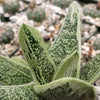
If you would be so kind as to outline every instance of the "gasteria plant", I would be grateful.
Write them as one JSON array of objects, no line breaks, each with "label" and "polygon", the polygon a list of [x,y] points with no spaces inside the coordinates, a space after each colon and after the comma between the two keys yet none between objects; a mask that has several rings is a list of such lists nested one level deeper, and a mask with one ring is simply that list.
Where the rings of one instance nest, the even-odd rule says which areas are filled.
[{"label": "gasteria plant", "polygon": [[[2,56],[0,56],[0,85],[0,100],[96,100],[97,95],[94,89],[91,85],[93,83],[100,77],[100,54],[96,57],[94,58],[85,65],[80,68],[81,50],[81,42],[80,29],[80,17],[79,10],[77,2],[73,2],[70,6],[64,23],[57,38],[56,39],[48,52],[43,41],[40,35],[36,29],[30,26],[23,24],[20,29],[19,34],[19,40],[21,48],[27,62],[27,63],[21,59],[17,58],[9,59]],[[5,85],[7,86],[2,86]]]}]

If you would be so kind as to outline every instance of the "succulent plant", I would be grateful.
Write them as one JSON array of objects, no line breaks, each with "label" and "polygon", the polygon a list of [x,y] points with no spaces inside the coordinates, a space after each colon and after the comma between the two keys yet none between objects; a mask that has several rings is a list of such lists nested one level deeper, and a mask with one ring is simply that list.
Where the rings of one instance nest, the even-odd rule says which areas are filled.
[{"label": "succulent plant", "polygon": [[[4,26],[0,28],[2,31],[0,32],[0,44],[2,44],[2,43],[9,43],[14,38],[14,32],[13,32],[12,27]],[[2,29],[3,29],[3,30]]]},{"label": "succulent plant", "polygon": [[[50,47],[48,51],[38,31],[34,28],[25,24],[22,25],[19,32],[19,40],[22,51],[27,62],[28,63],[24,62],[18,58],[11,59],[5,58],[7,57],[0,56],[0,85],[0,100],[96,100],[97,95],[94,89],[91,85],[93,83],[100,77],[100,54],[96,57],[91,60],[93,61],[89,61],[85,66],[80,67],[81,51],[81,44],[80,39],[81,41],[80,32],[80,16],[77,2],[73,2],[70,6],[64,23],[62,27],[58,36],[54,42],[54,44]],[[7,85],[8,86],[3,86],[3,85]]]},{"label": "succulent plant", "polygon": [[13,0],[9,2],[6,2],[4,6],[3,7],[5,12],[10,14],[14,14],[19,11],[20,5],[18,0]]},{"label": "succulent plant", "polygon": [[93,9],[85,8],[83,11],[84,15],[88,15],[92,17],[100,17],[100,11],[95,10]]},{"label": "succulent plant", "polygon": [[45,10],[43,8],[39,7],[37,9],[37,7],[33,10],[29,9],[27,12],[28,19],[31,19],[37,22],[41,22],[45,19],[46,15],[45,14]]},{"label": "succulent plant", "polygon": [[73,0],[52,0],[52,2],[53,4],[62,8],[65,8],[69,6]]}]

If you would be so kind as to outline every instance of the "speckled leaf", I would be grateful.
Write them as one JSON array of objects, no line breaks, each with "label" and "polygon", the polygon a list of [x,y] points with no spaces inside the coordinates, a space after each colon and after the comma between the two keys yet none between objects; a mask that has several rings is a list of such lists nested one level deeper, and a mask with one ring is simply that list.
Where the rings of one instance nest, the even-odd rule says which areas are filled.
[{"label": "speckled leaf", "polygon": [[24,60],[20,58],[15,56],[15,57],[10,58],[17,63],[18,63],[24,66],[29,67],[28,63]]},{"label": "speckled leaf", "polygon": [[43,40],[40,35],[36,29],[30,26],[23,24],[20,29],[19,36],[19,40],[22,51],[31,69],[33,76],[34,79],[37,84],[43,84],[47,83],[51,81],[55,72],[55,70],[54,66],[55,66],[49,55],[47,51],[44,43]]},{"label": "speckled leaf", "polygon": [[35,95],[34,90],[34,83],[30,83],[30,84],[23,85],[13,86],[0,86],[0,100],[39,100],[39,98]]},{"label": "speckled leaf", "polygon": [[84,66],[80,69],[80,79],[81,79],[90,83],[91,84],[93,84],[99,77],[100,79],[100,54],[98,55],[94,58],[91,59],[93,60],[91,60]]},{"label": "speckled leaf", "polygon": [[51,82],[41,86],[34,86],[34,89],[37,95],[45,100],[96,100],[96,94],[92,86],[86,82],[75,78],[61,78],[61,79]]},{"label": "speckled leaf", "polygon": [[6,85],[15,85],[28,83],[32,81],[33,80],[32,77],[30,69],[15,62],[5,57],[1,56],[0,57],[0,79],[1,83],[2,83]]},{"label": "speckled leaf", "polygon": [[77,73],[77,69],[79,58],[79,56],[77,52],[76,51],[73,53],[68,57],[66,57],[60,66],[54,77],[54,80],[65,77],[76,77]]},{"label": "speckled leaf", "polygon": [[[81,38],[80,34],[81,36],[80,31],[80,16],[79,11],[78,4],[74,1],[70,6],[66,17],[65,18],[64,24],[63,25],[58,35],[58,36],[51,47],[50,46],[49,52],[56,66],[58,67],[58,66],[65,57],[70,55],[71,54],[76,50],[78,50],[79,54],[79,58],[82,58],[80,57],[81,53]],[[79,66],[77,67],[80,67],[80,63]]]}]

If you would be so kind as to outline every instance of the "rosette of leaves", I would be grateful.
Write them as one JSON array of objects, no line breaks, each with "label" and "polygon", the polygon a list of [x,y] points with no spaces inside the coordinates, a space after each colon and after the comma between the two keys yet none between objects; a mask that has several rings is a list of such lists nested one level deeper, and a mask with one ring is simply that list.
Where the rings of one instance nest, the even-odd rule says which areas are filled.
[{"label": "rosette of leaves", "polygon": [[90,61],[84,66],[80,67],[81,52],[80,45],[81,47],[80,39],[81,41],[80,32],[80,16],[77,2],[73,2],[70,6],[64,23],[62,27],[58,36],[51,47],[50,47],[48,52],[43,41],[40,35],[36,29],[30,26],[23,24],[20,29],[19,34],[19,40],[21,48],[27,62],[23,61],[18,58],[11,59],[5,58],[7,57],[0,56],[0,85],[0,100],[96,100],[97,95],[94,89],[91,85],[93,83],[100,77],[100,55]]},{"label": "rosette of leaves", "polygon": [[65,8],[69,6],[73,0],[52,0],[52,2],[53,4],[62,8]]},{"label": "rosette of leaves", "polygon": [[4,43],[5,44],[10,42],[14,37],[14,33],[12,29],[12,27],[4,26],[3,25],[0,29],[1,30],[0,33],[0,44]]},{"label": "rosette of leaves", "polygon": [[27,13],[28,19],[29,19],[33,20],[37,22],[41,22],[46,18],[45,11],[44,9],[40,7],[36,7],[34,10],[30,9],[27,11]]},{"label": "rosette of leaves", "polygon": [[5,12],[11,14],[11,15],[14,14],[19,11],[20,5],[18,0],[13,0],[9,2],[8,0],[8,2],[6,1],[3,7]]},{"label": "rosette of leaves", "polygon": [[100,11],[99,11],[92,9],[87,8],[83,9],[83,11],[84,15],[88,15],[95,18],[96,17],[100,17]]}]

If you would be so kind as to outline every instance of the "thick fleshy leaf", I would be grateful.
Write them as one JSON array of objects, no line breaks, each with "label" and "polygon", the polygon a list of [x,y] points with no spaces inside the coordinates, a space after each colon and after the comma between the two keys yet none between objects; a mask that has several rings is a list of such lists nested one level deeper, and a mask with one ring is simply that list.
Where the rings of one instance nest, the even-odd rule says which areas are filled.
[{"label": "thick fleshy leaf", "polygon": [[33,76],[34,79],[37,84],[43,84],[47,83],[51,81],[55,72],[55,68],[54,66],[55,66],[48,53],[44,43],[43,40],[40,35],[36,29],[30,26],[23,24],[20,29],[19,36],[19,40],[21,48],[26,60],[28,63],[31,69]]},{"label": "thick fleshy leaf", "polygon": [[77,52],[76,51],[73,53],[68,57],[66,57],[60,66],[54,77],[54,80],[65,77],[76,77],[77,75],[77,69],[79,58],[79,56]]},{"label": "thick fleshy leaf", "polygon": [[[80,54],[81,56],[81,38],[80,34],[81,36],[80,31],[80,15],[79,11],[78,4],[74,1],[70,6],[66,17],[65,18],[64,24],[63,25],[58,35],[58,36],[51,47],[50,46],[49,52],[54,62],[58,69],[58,66],[65,57],[70,55],[71,54],[76,50],[78,51],[79,55],[79,59],[81,59]],[[79,66],[77,67],[80,67],[80,63],[79,61]]]},{"label": "thick fleshy leaf", "polygon": [[24,66],[29,67],[28,63],[24,60],[20,58],[15,56],[16,57],[12,57],[11,59],[16,62]]},{"label": "thick fleshy leaf", "polygon": [[29,83],[29,84],[14,86],[0,86],[0,100],[39,100],[39,98],[35,95],[34,90],[34,83]]},{"label": "thick fleshy leaf", "polygon": [[96,100],[96,94],[92,86],[86,82],[75,78],[63,78],[58,80],[57,80],[46,84],[41,86],[42,85],[38,86],[34,86],[34,90],[37,95],[45,100]]},{"label": "thick fleshy leaf", "polygon": [[91,59],[93,60],[91,60],[84,66],[80,69],[80,79],[81,79],[90,83],[91,84],[93,84],[96,80],[100,78],[100,54],[98,55],[94,58]]},{"label": "thick fleshy leaf", "polygon": [[30,69],[27,67],[21,65],[17,63],[12,60],[2,56],[0,56],[0,83],[4,84],[5,85],[18,85],[28,83],[32,81],[33,81]]}]

